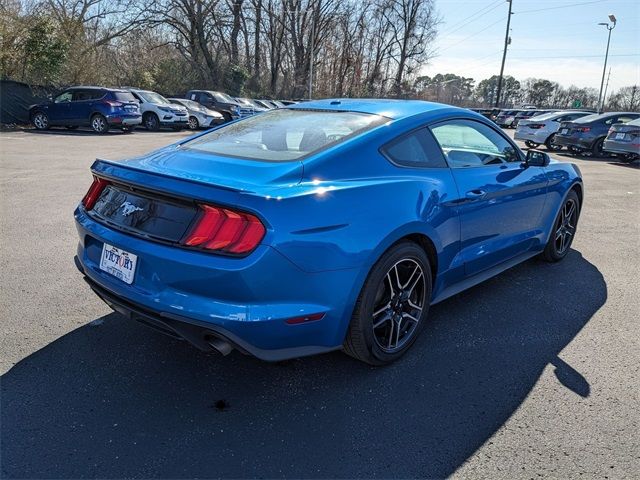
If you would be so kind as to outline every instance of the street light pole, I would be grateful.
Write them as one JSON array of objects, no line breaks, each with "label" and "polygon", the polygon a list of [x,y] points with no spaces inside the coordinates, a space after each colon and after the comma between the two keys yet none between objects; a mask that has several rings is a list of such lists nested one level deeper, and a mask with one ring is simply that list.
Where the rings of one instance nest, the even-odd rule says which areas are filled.
[{"label": "street light pole", "polygon": [[[315,38],[315,20],[312,16],[311,21],[311,28],[310,51],[309,77],[308,96],[309,100],[313,99],[312,98],[313,80],[313,71],[315,52],[315,46],[314,42]],[[311,10],[312,14],[313,16],[313,10]]]},{"label": "street light pole", "polygon": [[612,30],[615,28],[617,22],[616,18],[613,14],[609,14],[609,20],[613,23],[611,24],[604,22],[598,23],[598,25],[602,25],[606,27],[608,31],[608,38],[603,69],[597,107],[597,113],[601,113],[603,105],[602,104],[602,97],[608,57],[611,35]]},{"label": "street light pole", "polygon": [[507,50],[509,43],[509,33],[510,21],[512,13],[512,0],[507,0],[509,4],[509,9],[506,28],[504,48],[499,79],[498,78],[497,92],[495,102],[495,107],[498,108],[499,107],[500,97],[502,87],[504,67],[506,58]]}]

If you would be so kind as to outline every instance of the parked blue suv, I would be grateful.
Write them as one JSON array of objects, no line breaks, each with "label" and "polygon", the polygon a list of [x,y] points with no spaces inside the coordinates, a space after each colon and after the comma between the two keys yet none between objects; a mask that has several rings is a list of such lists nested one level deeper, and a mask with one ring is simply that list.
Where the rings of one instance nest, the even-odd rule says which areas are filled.
[{"label": "parked blue suv", "polygon": [[46,130],[54,126],[63,126],[69,129],[74,129],[80,126],[89,126],[97,133],[105,133],[111,128],[117,128],[127,132],[131,131],[134,127],[141,124],[142,118],[139,106],[134,96],[126,90],[95,87],[78,86],[64,90],[49,102],[32,106],[30,110],[30,120],[38,130]]}]

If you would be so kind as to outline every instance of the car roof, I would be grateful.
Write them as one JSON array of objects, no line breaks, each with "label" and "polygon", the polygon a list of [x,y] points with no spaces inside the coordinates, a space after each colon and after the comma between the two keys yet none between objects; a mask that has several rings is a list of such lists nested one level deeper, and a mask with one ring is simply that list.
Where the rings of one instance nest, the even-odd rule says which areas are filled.
[{"label": "car roof", "polygon": [[106,87],[94,86],[71,86],[73,87],[68,87],[67,90],[74,90],[78,89],[89,90],[120,90],[118,89],[114,89]]},{"label": "car roof", "polygon": [[[337,99],[314,100],[286,106],[288,109],[311,110],[309,109],[336,111],[345,111],[380,115],[394,120],[432,111],[448,108],[458,108],[447,105],[419,100],[372,99],[355,99],[335,98]],[[458,109],[462,111],[467,109]]]},{"label": "car roof", "polygon": [[594,121],[598,121],[604,119],[614,116],[625,115],[640,115],[640,113],[636,112],[607,112],[601,114],[593,113],[584,117],[574,120],[574,122],[579,123],[589,123]]}]

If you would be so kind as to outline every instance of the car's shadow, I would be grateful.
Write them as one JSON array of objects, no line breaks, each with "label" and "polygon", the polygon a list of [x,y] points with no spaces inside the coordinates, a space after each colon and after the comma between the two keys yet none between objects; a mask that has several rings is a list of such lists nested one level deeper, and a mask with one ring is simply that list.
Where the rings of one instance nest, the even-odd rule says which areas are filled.
[{"label": "car's shadow", "polygon": [[165,477],[327,477],[442,478],[451,474],[503,425],[528,395],[546,366],[552,365],[559,384],[581,397],[590,396],[590,381],[562,359],[561,353],[607,299],[606,283],[598,269],[573,250],[563,262],[552,265],[532,260],[434,307],[421,338],[404,358],[387,368],[373,368],[336,353],[272,365],[235,353],[225,357],[205,354],[112,313],[75,330],[22,360],[2,377],[2,475],[8,477]]},{"label": "car's shadow", "polygon": [[85,129],[80,128],[76,129],[55,128],[55,127],[47,130],[27,129],[21,130],[25,133],[39,135],[52,135],[75,136],[94,136],[117,135],[127,135],[130,134],[117,129],[111,129],[105,133],[101,134],[96,132],[89,128]]}]

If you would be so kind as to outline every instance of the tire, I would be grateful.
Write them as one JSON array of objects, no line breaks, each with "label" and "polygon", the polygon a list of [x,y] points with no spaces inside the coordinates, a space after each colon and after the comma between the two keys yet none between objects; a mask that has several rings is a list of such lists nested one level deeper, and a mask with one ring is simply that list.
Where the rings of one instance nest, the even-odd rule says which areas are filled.
[{"label": "tire", "polygon": [[603,150],[603,146],[605,138],[606,137],[602,137],[602,138],[597,139],[594,143],[592,147],[591,152],[594,157],[601,157],[606,156],[606,154]]},{"label": "tire", "polygon": [[109,128],[108,122],[104,116],[100,114],[94,114],[91,118],[91,127],[93,131],[99,134],[104,134],[108,132]]},{"label": "tire", "polygon": [[545,142],[545,147],[546,145],[547,150],[556,152],[562,150],[562,146],[560,145],[555,145],[553,142],[555,138],[555,133],[549,136]]},{"label": "tire", "polygon": [[528,140],[526,140],[525,143],[526,146],[530,148],[536,148],[541,144],[533,142]]},{"label": "tire", "polygon": [[553,263],[562,260],[567,254],[570,248],[576,232],[581,207],[578,196],[575,191],[571,190],[567,195],[557,216],[554,222],[552,231],[544,251],[541,255],[545,261]]},{"label": "tire", "polygon": [[160,127],[160,122],[158,117],[155,113],[151,112],[146,112],[143,117],[143,123],[146,129],[150,131],[158,131]]},{"label": "tire", "polygon": [[190,116],[188,120],[188,128],[191,130],[197,130],[199,127],[200,126],[198,120],[195,116]]},{"label": "tire", "polygon": [[36,112],[32,119],[32,122],[36,129],[41,130],[48,130],[50,127],[48,116],[43,112]]},{"label": "tire", "polygon": [[231,122],[233,119],[230,113],[226,112],[222,112],[222,114],[224,118],[225,123]]},{"label": "tire", "polygon": [[68,125],[67,124],[66,129],[70,130],[74,130],[78,128],[78,126],[76,125]]},{"label": "tire", "polygon": [[415,341],[423,327],[427,317],[431,297],[432,281],[429,260],[424,250],[414,242],[404,241],[394,245],[382,255],[371,270],[357,300],[343,347],[346,354],[371,365],[384,365],[389,364],[401,357]]}]

